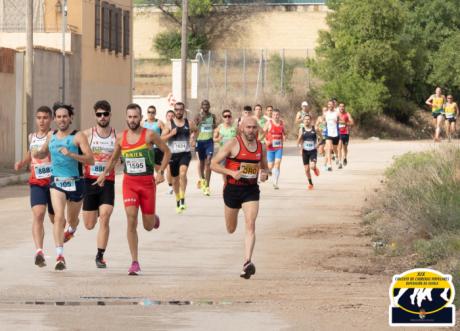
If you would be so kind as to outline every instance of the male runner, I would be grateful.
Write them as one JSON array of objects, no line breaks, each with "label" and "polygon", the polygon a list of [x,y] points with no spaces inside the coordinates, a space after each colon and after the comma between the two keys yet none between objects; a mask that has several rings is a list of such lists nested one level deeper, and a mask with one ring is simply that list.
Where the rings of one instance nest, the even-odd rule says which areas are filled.
[{"label": "male runner", "polygon": [[316,176],[319,176],[319,170],[316,165],[317,161],[317,146],[318,148],[316,129],[311,124],[311,115],[305,115],[303,119],[303,124],[301,128],[300,126],[297,144],[302,151],[302,157],[306,175],[309,183],[308,188],[310,190],[312,190],[314,186],[312,181],[310,169],[312,168]]},{"label": "male runner", "polygon": [[[168,185],[168,189],[167,194],[173,195],[172,194],[174,193],[173,186],[173,182],[169,165],[169,163],[166,170],[166,178]],[[175,116],[174,110],[168,110],[165,117],[166,119],[166,123],[169,123]],[[174,101],[174,105],[176,102],[177,101]],[[163,126],[163,131],[164,129],[164,124]]]},{"label": "male runner", "polygon": [[[117,138],[114,151],[105,171],[99,177],[96,182],[98,185],[104,185],[107,178],[113,170],[118,161],[120,154],[123,159],[124,166],[123,187],[123,197],[128,224],[127,231],[128,242],[132,260],[131,266],[128,271],[128,275],[138,275],[141,271],[138,256],[138,236],[137,229],[139,208],[141,209],[143,224],[145,230],[149,231],[160,226],[160,220],[156,213],[156,185],[164,181],[164,172],[171,155],[169,150],[165,144],[158,135],[154,132],[141,127],[142,111],[139,105],[135,104],[128,104],[126,112],[128,129],[124,130],[122,134]],[[154,176],[154,155],[153,145],[156,145],[164,154],[160,169],[155,179]]]},{"label": "male runner", "polygon": [[[223,195],[225,206],[225,218],[227,231],[231,233],[235,232],[237,225],[239,209],[243,209],[246,224],[245,245],[245,258],[242,271],[240,276],[248,280],[256,271],[255,265],[251,261],[255,243],[255,224],[259,208],[260,191],[257,183],[259,171],[261,172],[260,180],[263,182],[267,180],[268,172],[264,149],[261,143],[257,139],[258,125],[257,120],[253,117],[247,117],[242,120],[242,129],[240,134],[235,138],[226,143],[212,160],[211,165],[212,170],[226,176]],[[225,167],[221,164],[225,159]]]},{"label": "male runner", "polygon": [[274,107],[270,105],[266,107],[266,110],[264,116],[267,121],[271,119],[272,119],[273,108]]},{"label": "male runner", "polygon": [[168,146],[171,151],[172,155],[169,162],[169,166],[173,182],[173,187],[176,198],[176,213],[182,213],[186,208],[185,199],[185,195],[187,184],[187,173],[191,158],[191,150],[190,146],[194,144],[194,138],[197,128],[194,122],[184,118],[185,106],[183,102],[177,102],[174,107],[175,113],[175,117],[169,122],[165,123],[165,129],[162,136],[163,140],[167,141]]},{"label": "male runner", "polygon": [[97,236],[97,252],[95,260],[97,268],[106,268],[107,266],[104,256],[107,246],[110,232],[109,223],[111,215],[113,211],[115,191],[114,187],[115,175],[115,170],[111,171],[102,187],[95,185],[97,178],[104,172],[108,162],[112,155],[115,147],[116,139],[116,134],[115,129],[110,126],[111,110],[111,106],[106,100],[96,101],[94,108],[96,120],[96,126],[83,131],[87,138],[95,160],[94,165],[85,165],[84,169],[85,185],[85,197],[83,203],[83,218],[85,227],[89,230],[94,229],[99,217],[99,230]]},{"label": "male runner", "polygon": [[201,109],[199,114],[195,119],[195,123],[198,129],[198,136],[196,140],[196,151],[198,155],[199,162],[198,163],[198,170],[199,180],[197,185],[199,189],[201,189],[203,193],[208,196],[210,195],[210,187],[209,189],[211,175],[210,162],[214,152],[213,132],[217,125],[216,116],[210,112],[210,104],[208,100],[203,100],[201,104]]},{"label": "male runner", "polygon": [[[326,126],[325,115],[327,111],[327,107],[323,107],[321,116],[319,116],[316,120],[316,122],[315,127],[318,128],[317,135],[320,135],[319,139],[318,152],[321,156],[325,157],[325,139],[327,131]],[[327,169],[327,164],[325,159],[325,163],[324,167]]]},{"label": "male runner", "polygon": [[[55,103],[53,107],[55,123],[58,129],[56,131],[48,133],[47,139],[40,150],[33,153],[32,156],[39,159],[43,159],[50,155],[52,165],[50,189],[51,200],[55,213],[53,231],[56,248],[57,257],[55,266],[55,270],[62,270],[66,269],[66,263],[63,253],[64,237],[68,240],[73,237],[78,225],[79,221],[78,217],[80,212],[85,191],[85,186],[82,177],[82,164],[87,164],[94,165],[94,158],[86,137],[83,133],[70,128],[73,119],[74,109],[71,105],[67,105],[60,103]],[[66,214],[69,227],[64,234],[64,229],[66,222]]]},{"label": "male runner", "polygon": [[332,100],[330,100],[327,105],[327,110],[324,116],[326,124],[326,144],[325,148],[326,152],[326,162],[328,171],[332,171],[332,151],[336,156],[338,153],[339,135],[338,126],[339,116],[338,112],[334,108],[334,104]]},{"label": "male runner", "polygon": [[214,131],[214,142],[219,143],[220,148],[222,148],[224,144],[228,141],[232,140],[237,134],[236,127],[232,123],[232,113],[228,108],[222,112],[222,123],[218,125],[218,126]]},{"label": "male runner", "polygon": [[33,217],[32,228],[32,234],[36,250],[34,258],[35,264],[40,267],[46,266],[45,256],[43,251],[44,231],[44,220],[47,206],[50,220],[54,223],[54,211],[52,207],[49,188],[51,173],[51,161],[49,155],[42,160],[32,157],[32,154],[41,148],[46,141],[50,128],[52,117],[52,112],[50,108],[46,106],[42,106],[37,109],[35,117],[36,121],[37,132],[30,134],[28,138],[29,142],[29,150],[23,159],[15,164],[14,168],[17,172],[26,165],[30,165],[30,175],[29,179],[30,193],[30,200]]},{"label": "male runner", "polygon": [[235,127],[237,128],[238,132],[239,133],[240,133],[242,120],[247,117],[249,117],[253,116],[253,111],[251,106],[247,105],[243,107],[243,110],[240,117],[238,117],[235,121]]},{"label": "male runner", "polygon": [[447,98],[447,102],[445,105],[445,116],[446,120],[445,125],[446,132],[448,139],[449,143],[451,140],[454,133],[455,135],[456,127],[456,120],[459,115],[459,108],[456,102],[453,101],[453,96],[448,94]]},{"label": "male runner", "polygon": [[309,106],[307,101],[303,101],[301,104],[301,110],[297,112],[295,120],[295,123],[299,125],[299,129],[300,128],[303,126],[303,122],[304,118],[306,115],[310,115]]},{"label": "male runner", "polygon": [[354,125],[353,119],[350,113],[346,112],[345,105],[342,101],[339,105],[339,120],[338,124],[339,130],[339,137],[338,154],[339,164],[338,168],[342,170],[342,165],[345,166],[347,165],[348,146],[349,142],[350,127]]},{"label": "male runner", "polygon": [[426,104],[430,106],[432,110],[433,124],[435,127],[434,141],[439,143],[444,111],[445,97],[442,93],[442,89],[439,87],[437,87],[434,94],[429,97],[426,101]]},{"label": "male runner", "polygon": [[263,115],[262,106],[259,104],[258,104],[254,106],[254,114],[258,122],[259,126],[259,131],[257,139],[263,144],[265,144],[265,133],[263,130],[267,122],[267,118]]},{"label": "male runner", "polygon": [[273,185],[274,189],[279,189],[278,182],[280,174],[280,167],[283,154],[283,144],[286,139],[284,123],[280,118],[280,113],[279,109],[273,109],[273,118],[266,123],[264,130],[266,134],[267,151],[267,155],[268,167],[273,176]]},{"label": "male runner", "polygon": [[[148,107],[147,114],[147,119],[144,121],[143,126],[146,129],[154,131],[159,136],[161,136],[161,134],[164,129],[164,124],[161,120],[157,119],[156,118],[156,113],[157,111],[155,106],[152,105]],[[156,146],[154,145],[155,166],[155,170],[158,172],[160,168],[163,156],[163,154],[160,149]]]}]

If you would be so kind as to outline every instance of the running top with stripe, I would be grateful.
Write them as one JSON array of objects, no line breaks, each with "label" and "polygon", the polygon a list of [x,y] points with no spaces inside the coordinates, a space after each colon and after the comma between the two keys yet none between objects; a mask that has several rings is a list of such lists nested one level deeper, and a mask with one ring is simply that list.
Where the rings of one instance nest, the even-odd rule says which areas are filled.
[{"label": "running top with stripe", "polygon": [[[258,118],[258,123],[261,130],[263,130],[266,124],[267,120],[268,119],[263,116],[259,119]],[[259,139],[260,133],[260,131],[258,131],[257,136],[258,140]],[[261,140],[261,143],[265,143],[265,138]]]},{"label": "running top with stripe", "polygon": [[171,120],[171,131],[175,128],[178,129],[176,135],[168,139],[168,146],[170,149],[172,154],[174,154],[186,152],[190,152],[190,126],[188,120],[189,119],[185,119],[184,125],[180,127],[175,124],[174,120]]},{"label": "running top with stripe", "polygon": [[457,104],[454,102],[450,103],[446,103],[445,106],[445,112],[446,118],[454,118],[456,114],[456,108]]},{"label": "running top with stripe", "polygon": [[212,139],[215,121],[213,114],[209,113],[207,117],[203,119],[202,120],[198,126],[199,133],[197,139],[197,141],[203,141]]},{"label": "running top with stripe", "polygon": [[344,113],[339,112],[339,119],[345,123],[340,123],[338,124],[339,130],[339,134],[344,135],[350,134],[349,133],[349,128],[347,124],[350,122],[350,117],[348,112],[342,112]]},{"label": "running top with stripe", "polygon": [[339,133],[338,132],[338,115],[337,111],[327,111],[325,115],[326,127],[326,137],[330,137],[333,138],[338,137]]},{"label": "running top with stripe", "polygon": [[82,176],[82,168],[81,163],[74,159],[69,156],[65,156],[59,151],[65,147],[70,152],[77,154],[81,154],[80,150],[74,142],[75,136],[79,131],[75,130],[65,137],[60,140],[57,136],[57,131],[54,132],[50,139],[49,146],[50,155],[52,162],[52,176],[55,177],[69,178],[73,177],[74,178]]},{"label": "running top with stripe", "polygon": [[227,157],[226,160],[225,167],[233,171],[242,171],[242,176],[238,181],[231,176],[227,175],[226,179],[228,184],[240,186],[257,185],[258,176],[259,172],[259,164],[261,160],[262,156],[262,145],[259,140],[256,140],[257,144],[256,151],[252,152],[248,150],[243,141],[241,136],[236,136],[237,140],[239,144],[239,151],[237,155],[233,158]]},{"label": "running top with stripe", "polygon": [[267,134],[267,141],[270,143],[266,146],[269,151],[273,151],[278,150],[283,148],[283,138],[285,130],[284,129],[284,124],[281,120],[280,124],[275,124],[273,120],[270,120],[269,125],[269,130]]},{"label": "running top with stripe", "polygon": [[45,159],[37,159],[32,156],[34,152],[40,150],[43,145],[47,139],[46,133],[43,137],[38,137],[37,133],[32,133],[29,149],[31,156],[30,171],[29,184],[33,185],[44,186],[48,186],[50,182],[50,179],[52,172],[51,162],[49,154]]},{"label": "running top with stripe", "polygon": [[219,133],[222,137],[221,141],[219,143],[220,146],[222,146],[227,142],[237,136],[237,129],[232,125],[229,127],[225,127],[223,123],[219,125]]},{"label": "running top with stripe", "polygon": [[438,113],[443,111],[443,109],[444,101],[445,101],[443,96],[439,97],[433,96],[432,105],[432,112],[434,113]]},{"label": "running top with stripe", "polygon": [[[116,129],[112,128],[110,133],[107,137],[103,137],[99,136],[98,132],[96,127],[93,127],[91,136],[90,147],[92,151],[94,157],[95,163],[94,165],[84,165],[84,174],[85,178],[95,179],[99,178],[97,177],[104,172],[108,162],[112,155],[115,147],[116,139],[116,135],[115,130]],[[111,181],[115,181],[115,171],[114,168],[106,178],[107,180]]]},{"label": "running top with stripe", "polygon": [[146,128],[142,128],[139,140],[133,144],[128,143],[127,138],[128,130],[125,130],[123,133],[121,145],[121,154],[123,159],[124,165],[124,174],[130,176],[142,176],[153,175],[154,169],[154,151],[146,142],[146,136],[147,130]]},{"label": "running top with stripe", "polygon": [[306,131],[305,127],[302,127],[302,146],[303,150],[308,151],[312,151],[316,149],[317,134],[316,133],[315,127],[311,127],[311,129]]},{"label": "running top with stripe", "polygon": [[158,134],[159,135],[161,135],[161,129],[159,125],[159,122],[156,118],[154,122],[145,121],[143,125],[143,127],[149,130],[151,130]]}]

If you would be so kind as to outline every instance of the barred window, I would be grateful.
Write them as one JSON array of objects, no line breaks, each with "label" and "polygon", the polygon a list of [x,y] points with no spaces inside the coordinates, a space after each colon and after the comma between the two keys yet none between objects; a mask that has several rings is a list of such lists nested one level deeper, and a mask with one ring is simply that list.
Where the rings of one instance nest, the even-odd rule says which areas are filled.
[{"label": "barred window", "polygon": [[131,30],[130,25],[130,11],[124,11],[123,14],[123,55],[126,56],[130,54],[130,34]]},{"label": "barred window", "polygon": [[109,11],[110,13],[110,40],[109,51],[115,51],[116,49],[116,9],[115,5],[110,5]]},{"label": "barred window", "polygon": [[101,46],[101,5],[100,0],[96,0],[95,3],[95,47]]},{"label": "barred window", "polygon": [[115,46],[116,53],[121,53],[122,51],[122,9],[118,8],[116,10],[116,48]]},{"label": "barred window", "polygon": [[109,49],[110,45],[110,5],[105,1],[103,1],[102,4],[102,49]]}]

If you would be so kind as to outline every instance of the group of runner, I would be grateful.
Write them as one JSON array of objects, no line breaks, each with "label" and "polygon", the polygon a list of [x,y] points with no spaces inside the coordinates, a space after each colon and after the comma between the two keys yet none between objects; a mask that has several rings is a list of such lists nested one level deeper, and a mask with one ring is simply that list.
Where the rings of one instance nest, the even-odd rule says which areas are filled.
[{"label": "group of runner", "polygon": [[441,137],[442,125],[445,121],[444,129],[449,143],[456,131],[456,121],[460,114],[459,108],[457,104],[454,100],[453,95],[450,94],[446,96],[442,94],[442,89],[439,87],[437,87],[434,94],[429,97],[426,101],[426,104],[431,108],[433,120],[433,125],[435,128],[435,130],[433,138],[435,142],[441,142]]},{"label": "group of runner", "polygon": [[[242,208],[245,218],[245,256],[241,277],[248,279],[255,273],[255,266],[251,261],[255,243],[255,224],[259,208],[260,191],[258,182],[265,182],[271,174],[273,189],[279,189],[278,184],[284,144],[286,140],[286,128],[279,109],[267,106],[264,112],[261,105],[245,106],[241,115],[234,119],[231,109],[222,110],[220,121],[210,110],[211,106],[208,100],[202,100],[199,113],[195,118],[188,120],[185,104],[181,102],[174,103],[174,110],[168,111],[164,122],[156,118],[156,107],[150,106],[147,110],[147,119],[143,120],[141,106],[132,103],[126,107],[126,117],[127,129],[118,134],[110,125],[111,105],[103,99],[94,105],[95,126],[83,131],[71,130],[74,113],[73,106],[56,103],[52,110],[44,105],[36,111],[37,132],[29,136],[30,148],[24,159],[14,165],[16,170],[30,164],[30,196],[33,215],[33,236],[36,248],[35,265],[42,267],[46,265],[43,243],[44,231],[43,224],[47,207],[53,226],[53,233],[56,250],[55,270],[64,270],[67,266],[64,256],[64,243],[73,238],[79,224],[79,216],[81,208],[85,227],[91,231],[99,221],[95,262],[98,268],[107,268],[107,263],[104,258],[110,231],[109,222],[114,207],[115,187],[115,168],[122,158],[124,173],[122,186],[124,206],[128,224],[127,237],[132,260],[128,272],[130,276],[140,274],[137,228],[139,208],[145,230],[150,231],[160,226],[160,219],[156,213],[156,185],[164,181],[166,170],[169,184],[176,197],[176,213],[181,213],[187,209],[185,198],[187,186],[187,174],[194,147],[198,157],[198,187],[206,197],[210,195],[211,171],[222,174],[224,178],[223,198],[225,206],[224,214],[228,233],[232,233],[236,230],[238,213]],[[302,157],[309,184],[308,189],[313,189],[310,170],[319,176],[319,171],[316,165],[318,152],[326,151],[327,169],[332,170],[331,160],[333,151],[338,158],[340,167],[347,164],[348,129],[354,123],[343,102],[336,107],[335,101],[331,100],[323,114],[315,121],[306,102],[302,103],[302,110],[297,114],[296,121],[299,125],[297,144],[302,151]],[[219,144],[219,151],[214,156],[214,142]],[[51,131],[53,117],[57,130]]]}]

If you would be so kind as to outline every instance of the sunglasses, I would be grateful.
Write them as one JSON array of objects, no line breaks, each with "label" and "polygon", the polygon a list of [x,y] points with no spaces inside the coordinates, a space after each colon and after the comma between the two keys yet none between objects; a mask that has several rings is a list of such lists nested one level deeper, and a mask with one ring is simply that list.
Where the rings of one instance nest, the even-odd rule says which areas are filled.
[{"label": "sunglasses", "polygon": [[104,112],[96,112],[95,114],[97,118],[98,116],[98,118],[103,116],[108,117],[110,116],[110,112],[106,112],[108,111]]},{"label": "sunglasses", "polygon": [[224,115],[223,118],[230,118],[233,116],[231,115]]},{"label": "sunglasses", "polygon": [[154,111],[149,111],[146,113],[151,114],[156,114],[156,112]]}]

